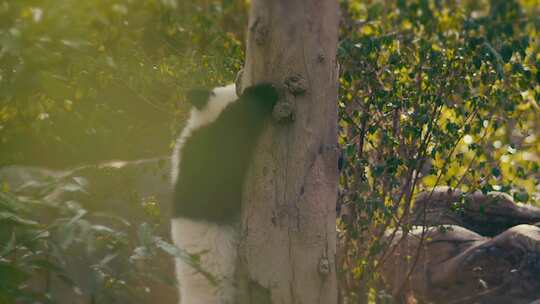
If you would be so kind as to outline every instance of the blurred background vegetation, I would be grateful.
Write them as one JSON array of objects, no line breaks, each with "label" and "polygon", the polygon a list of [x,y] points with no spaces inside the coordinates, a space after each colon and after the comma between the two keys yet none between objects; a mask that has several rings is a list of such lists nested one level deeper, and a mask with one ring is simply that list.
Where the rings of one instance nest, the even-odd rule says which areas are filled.
[{"label": "blurred background vegetation", "polygon": [[[339,208],[346,208],[353,221],[337,221],[341,240],[348,244],[346,259],[341,261],[343,294],[352,302],[386,297],[374,291],[378,283],[377,271],[385,258],[388,243],[380,235],[389,228],[410,229],[407,224],[415,194],[443,184],[467,191],[501,191],[510,194],[516,201],[540,205],[540,40],[540,0],[341,0],[342,16],[338,57],[341,66],[339,140],[344,160],[340,186]],[[209,87],[232,82],[243,61],[248,1],[236,0],[0,0],[0,166],[17,164],[64,168],[116,159],[131,160],[167,155],[186,115],[185,89],[196,87]],[[47,220],[11,187],[0,180],[2,188],[0,221],[3,233],[0,238],[0,263],[0,303],[12,303],[15,298],[29,302],[59,300],[46,293],[35,294],[25,289],[34,268],[61,273],[69,264],[59,262],[70,247],[74,236],[65,231],[100,231],[90,235],[117,245],[103,246],[99,254],[93,249],[85,252],[96,260],[95,274],[106,273],[107,280],[96,274],[95,283],[114,289],[137,282],[138,292],[108,294],[98,288],[78,293],[98,293],[100,303],[152,300],[144,293],[147,280],[140,277],[151,270],[126,272],[132,257],[151,257],[156,247],[172,255],[181,254],[171,248],[155,214],[160,205],[140,202],[142,217],[126,217],[129,226],[101,222],[89,214],[107,212],[107,205],[97,201],[80,204],[58,198]],[[104,273],[102,268],[118,255],[127,257],[124,264]],[[39,203],[52,188],[42,184],[29,202]],[[61,185],[71,191],[84,191],[77,179]],[[77,234],[82,245],[88,242],[88,235]],[[76,287],[79,282],[66,276],[65,280]],[[27,241],[17,250],[20,238]],[[53,259],[50,249],[59,248]],[[151,268],[157,273],[164,268]]]},{"label": "blurred background vegetation", "polygon": [[182,95],[185,88],[213,86],[230,82],[241,65],[243,33],[246,17],[245,4],[231,1],[195,1],[153,0],[131,1],[14,0],[0,2],[0,144],[0,165],[19,163],[63,167],[109,159],[133,159],[168,154],[170,142],[179,127],[177,123],[185,112]]}]

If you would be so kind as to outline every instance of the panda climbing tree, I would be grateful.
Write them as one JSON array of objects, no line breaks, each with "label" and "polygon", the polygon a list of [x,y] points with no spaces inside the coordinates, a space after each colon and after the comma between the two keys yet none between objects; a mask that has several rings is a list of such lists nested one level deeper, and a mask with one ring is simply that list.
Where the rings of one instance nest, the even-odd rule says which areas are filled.
[{"label": "panda climbing tree", "polygon": [[191,91],[187,99],[193,104],[188,122],[177,140],[172,157],[172,174],[174,189],[174,218],[172,222],[172,237],[176,245],[192,254],[201,253],[200,266],[211,275],[215,277],[215,281],[198,272],[184,261],[179,260],[176,266],[177,277],[180,284],[181,303],[235,303],[235,290],[234,277],[239,237],[239,223],[242,189],[245,178],[246,169],[251,161],[257,140],[263,128],[270,117],[278,98],[278,92],[271,84],[260,84],[247,88],[238,98],[234,85],[206,90]]},{"label": "panda climbing tree", "polygon": [[176,266],[181,304],[338,303],[334,257],[336,248],[335,211],[338,178],[337,165],[337,77],[336,49],[338,36],[338,2],[333,0],[278,0],[274,1],[254,0],[251,5],[245,66],[235,85],[206,90],[196,89],[188,95],[193,106],[188,122],[177,141],[173,154],[174,216],[172,223],[172,236],[176,245],[200,257],[200,266],[212,275],[212,280],[185,261],[177,259]]}]

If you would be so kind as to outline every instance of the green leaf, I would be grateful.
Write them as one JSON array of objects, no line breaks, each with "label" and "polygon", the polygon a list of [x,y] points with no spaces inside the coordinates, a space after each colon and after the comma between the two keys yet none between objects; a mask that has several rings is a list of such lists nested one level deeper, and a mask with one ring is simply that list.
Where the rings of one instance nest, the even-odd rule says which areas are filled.
[{"label": "green leaf", "polygon": [[96,266],[100,268],[102,268],[117,257],[118,257],[119,253],[113,253],[106,255]]},{"label": "green leaf", "polygon": [[501,176],[501,172],[499,168],[495,167],[493,167],[491,171],[492,175],[496,177],[500,177]]},{"label": "green leaf", "polygon": [[11,264],[7,264],[3,262],[0,262],[0,290],[6,290],[17,288],[21,284],[28,280],[31,276],[30,274],[15,266]]},{"label": "green leaf", "polygon": [[154,241],[153,237],[154,233],[153,229],[150,224],[146,223],[143,223],[139,225],[138,234],[139,240],[143,246],[147,246],[147,247],[152,245]]},{"label": "green leaf", "polygon": [[175,245],[169,243],[157,237],[156,242],[156,246],[164,251],[170,255],[174,257],[187,260],[189,258],[189,254],[175,246]]},{"label": "green leaf", "polygon": [[133,254],[130,256],[130,260],[142,260],[147,259],[152,256],[151,252],[149,251],[147,247],[143,246],[139,246],[133,250]]},{"label": "green leaf", "polygon": [[49,260],[43,259],[39,259],[37,260],[33,260],[29,262],[29,266],[30,265],[38,269],[40,269],[49,270],[55,272],[63,272],[63,270],[60,266],[55,264]]},{"label": "green leaf", "polygon": [[521,192],[516,192],[514,195],[514,199],[518,202],[526,203],[529,199],[529,195],[528,193],[524,191],[519,191]]},{"label": "green leaf", "polygon": [[0,212],[0,222],[5,221],[16,225],[27,226],[37,226],[40,224],[37,222],[32,220],[26,219],[23,218],[13,213],[9,212]]},{"label": "green leaf", "polygon": [[66,225],[69,226],[70,226],[77,222],[78,221],[88,213],[87,211],[83,209],[78,209],[76,215],[71,218]]},{"label": "green leaf", "polygon": [[12,232],[10,239],[8,242],[0,252],[0,258],[11,252],[16,246],[16,237],[15,232]]}]

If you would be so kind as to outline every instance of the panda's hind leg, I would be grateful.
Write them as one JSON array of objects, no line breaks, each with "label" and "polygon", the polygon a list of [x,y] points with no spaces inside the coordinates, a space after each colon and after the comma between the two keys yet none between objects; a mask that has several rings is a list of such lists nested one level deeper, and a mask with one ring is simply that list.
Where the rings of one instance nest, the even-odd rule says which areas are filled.
[{"label": "panda's hind leg", "polygon": [[216,282],[213,282],[185,261],[177,258],[175,262],[180,295],[180,304],[234,304],[235,296],[234,275],[237,256],[238,240],[238,226],[224,225],[204,221],[181,218],[176,218],[172,220],[172,237],[175,245],[191,254],[200,255],[200,268],[214,278]]}]

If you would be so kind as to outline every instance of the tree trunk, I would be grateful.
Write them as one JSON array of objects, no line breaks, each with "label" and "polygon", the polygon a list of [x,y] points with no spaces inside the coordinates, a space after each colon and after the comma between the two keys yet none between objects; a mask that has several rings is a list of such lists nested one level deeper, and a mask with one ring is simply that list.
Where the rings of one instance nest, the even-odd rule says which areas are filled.
[{"label": "tree trunk", "polygon": [[336,238],[335,222],[336,218],[335,206],[337,195],[338,172],[337,167],[337,76],[336,50],[338,35],[338,0],[253,0],[250,15],[245,68],[238,82],[243,87],[262,82],[271,82],[282,91],[282,95],[274,113],[274,121],[265,131],[260,140],[254,162],[249,171],[244,191],[239,275],[241,295],[240,303],[264,304],[269,303],[301,303],[306,304],[319,303],[330,304],[337,303],[337,289],[335,264]]}]

